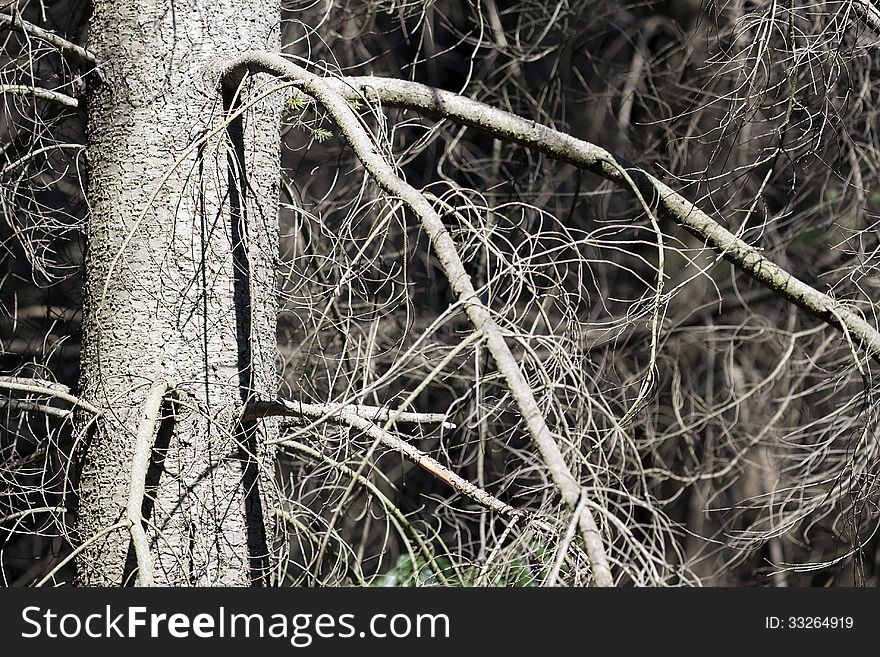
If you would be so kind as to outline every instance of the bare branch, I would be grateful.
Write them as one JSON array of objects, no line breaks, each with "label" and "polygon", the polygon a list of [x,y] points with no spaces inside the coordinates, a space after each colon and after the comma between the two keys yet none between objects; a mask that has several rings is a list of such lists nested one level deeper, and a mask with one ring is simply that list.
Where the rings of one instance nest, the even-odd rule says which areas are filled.
[{"label": "bare branch", "polygon": [[55,417],[66,419],[70,417],[71,411],[67,409],[63,409],[47,405],[46,403],[40,403],[23,400],[19,400],[0,398],[0,408],[9,408],[13,410],[27,412],[36,412]]},{"label": "bare branch", "polygon": [[67,386],[25,377],[0,377],[0,389],[48,396],[57,398],[96,415],[100,414],[100,409],[87,402],[69,394]]},{"label": "bare branch", "polygon": [[[439,479],[458,492],[468,497],[485,508],[515,520],[522,518],[528,518],[532,515],[524,510],[517,509],[503,502],[490,493],[466,480],[440,463],[434,458],[368,420],[349,412],[335,414],[334,418],[360,431],[403,456],[433,476]],[[553,531],[553,527],[539,521],[541,528]],[[292,441],[282,440],[280,445],[290,445]]]},{"label": "bare branch", "polygon": [[61,104],[68,107],[79,108],[79,101],[75,98],[55,91],[23,85],[0,85],[0,95],[7,94],[30,96],[47,100]]},{"label": "bare branch", "polygon": [[[247,404],[242,419],[247,420],[267,417],[310,418],[314,419],[331,418],[335,416],[346,414],[354,415],[370,421],[387,421],[394,413],[391,409],[365,405],[349,405],[313,404],[283,400],[274,401],[254,401]],[[446,421],[445,414],[435,413],[427,413],[407,412],[395,417],[397,422],[408,424],[438,424],[445,429],[454,429],[456,424]]]},{"label": "bare branch", "polygon": [[[388,420],[393,411],[377,407],[357,405],[344,405],[338,406],[310,404],[280,400],[276,402],[250,402],[244,415],[244,419],[273,416],[312,418],[326,418],[344,423],[361,431],[393,450],[399,452],[409,460],[456,490],[488,509],[512,518],[517,518],[529,515],[527,511],[514,508],[456,474],[429,455],[372,422]],[[443,414],[411,413],[401,413],[396,421],[403,423],[441,423],[446,428],[455,428],[454,424],[443,421]],[[290,446],[291,440],[280,440],[278,444]],[[553,529],[545,523],[538,523],[544,528]]]},{"label": "bare branch", "polygon": [[[471,323],[482,334],[512,397],[515,401],[542,458],[565,503],[574,511],[581,496],[581,487],[571,472],[535,398],[534,394],[507,343],[501,329],[478,295],[457,251],[457,247],[440,216],[423,194],[403,180],[378,152],[370,137],[344,98],[322,78],[275,54],[254,52],[246,54],[226,65],[220,75],[225,85],[237,85],[246,73],[264,72],[293,81],[305,93],[315,99],[332,117],[366,170],[384,191],[402,200],[420,220],[452,289],[462,304]],[[589,514],[591,523],[580,525],[585,529],[584,538],[591,564],[595,583],[600,586],[612,586],[613,582],[604,548],[599,541],[598,552],[593,530],[596,526],[590,510],[585,508],[581,518]]]},{"label": "bare branch", "polygon": [[96,65],[97,61],[94,55],[85,49],[53,33],[21,19],[20,16],[0,13],[0,26],[8,26],[47,43],[61,51],[65,56],[82,64]]},{"label": "bare branch", "polygon": [[880,10],[869,0],[853,0],[852,5],[857,12],[868,26],[876,33],[880,34]]},{"label": "bare branch", "polygon": [[149,541],[143,526],[142,507],[145,493],[146,479],[154,437],[162,402],[166,393],[172,387],[168,381],[162,380],[152,385],[144,402],[143,413],[136,438],[135,449],[132,459],[132,468],[127,510],[129,529],[138,564],[138,581],[141,587],[150,587],[154,585],[154,570],[149,545]]},{"label": "bare branch", "polygon": [[54,506],[52,507],[39,507],[23,510],[0,518],[0,525],[3,525],[13,520],[17,520],[26,517],[42,513],[57,514],[62,514],[69,513],[69,510],[64,507]]},{"label": "bare branch", "polygon": [[557,547],[556,555],[553,566],[548,576],[545,581],[544,586],[555,586],[562,566],[564,563],[566,555],[578,527],[578,522],[585,504],[585,499],[583,496],[580,502],[574,513],[564,536],[562,540]]},{"label": "bare branch", "polygon": [[[24,155],[6,165],[0,172],[0,177],[2,177],[19,167],[34,159],[38,155],[58,149],[66,149],[85,150],[84,144],[66,143],[60,144],[54,144],[30,150]],[[46,313],[46,309],[42,306],[39,310],[44,317]]]},{"label": "bare branch", "polygon": [[704,241],[722,257],[775,293],[847,335],[880,363],[880,332],[846,304],[822,293],[763,256],[757,249],[731,233],[691,202],[639,167],[591,143],[504,111],[450,92],[403,80],[368,77],[352,77],[341,79],[328,79],[324,82],[349,99],[378,99],[384,106],[410,109],[472,127],[494,136],[532,148],[553,158],[588,170],[630,191],[630,186],[622,172],[626,172],[649,203],[657,204],[661,213]]}]

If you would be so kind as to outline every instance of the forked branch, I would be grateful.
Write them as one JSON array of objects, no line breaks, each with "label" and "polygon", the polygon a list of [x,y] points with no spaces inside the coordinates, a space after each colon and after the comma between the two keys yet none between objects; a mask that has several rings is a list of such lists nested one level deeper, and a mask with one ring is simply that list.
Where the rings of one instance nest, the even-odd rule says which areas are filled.
[{"label": "forked branch", "polygon": [[[570,470],[528,383],[506,341],[502,330],[479,297],[457,251],[457,247],[438,213],[422,193],[404,181],[379,153],[373,141],[343,96],[328,81],[275,54],[258,52],[246,54],[227,64],[221,74],[224,85],[236,87],[247,73],[267,73],[288,80],[322,106],[333,119],[366,170],[385,192],[400,199],[418,218],[434,249],[446,277],[475,329],[481,333],[512,397],[515,401],[547,469],[563,500],[572,511],[576,509],[582,493],[580,486]],[[580,524],[595,583],[600,586],[613,586],[613,580],[608,563],[607,555],[591,511],[584,505]]]},{"label": "forked branch", "polygon": [[591,143],[510,113],[450,92],[403,80],[368,77],[350,77],[341,79],[327,79],[326,84],[348,99],[376,100],[386,107],[405,108],[474,128],[499,138],[526,146],[553,158],[587,170],[632,192],[631,186],[623,172],[631,179],[645,199],[659,210],[660,214],[677,223],[704,242],[720,256],[776,294],[837,329],[876,361],[880,362],[880,332],[847,304],[817,290],[762,255],[759,250],[734,235],[691,202],[643,169]]}]

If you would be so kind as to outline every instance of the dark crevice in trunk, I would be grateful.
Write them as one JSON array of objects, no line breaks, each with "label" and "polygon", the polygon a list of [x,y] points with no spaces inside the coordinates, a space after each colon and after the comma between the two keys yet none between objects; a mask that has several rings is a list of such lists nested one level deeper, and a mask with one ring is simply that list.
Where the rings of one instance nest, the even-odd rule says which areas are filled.
[{"label": "dark crevice in trunk", "polygon": [[253,421],[246,421],[240,424],[236,437],[240,445],[239,454],[242,470],[242,481],[245,492],[245,513],[251,582],[255,586],[266,586],[270,570],[269,553],[265,527],[264,512],[259,489],[259,464],[257,460],[257,423]]},{"label": "dark crevice in trunk", "polygon": [[[230,145],[228,152],[229,192],[233,266],[233,277],[238,355],[239,391],[243,402],[247,402],[254,389],[251,342],[252,322],[252,299],[250,289],[250,261],[248,251],[248,220],[244,198],[248,188],[242,115],[230,121],[227,131]],[[264,511],[259,488],[259,470],[257,436],[257,422],[246,421],[239,424],[236,431],[245,497],[244,501],[251,583],[256,586],[265,585],[269,570],[269,552],[267,545]],[[236,89],[223,88],[224,109],[228,114],[236,108]]]}]

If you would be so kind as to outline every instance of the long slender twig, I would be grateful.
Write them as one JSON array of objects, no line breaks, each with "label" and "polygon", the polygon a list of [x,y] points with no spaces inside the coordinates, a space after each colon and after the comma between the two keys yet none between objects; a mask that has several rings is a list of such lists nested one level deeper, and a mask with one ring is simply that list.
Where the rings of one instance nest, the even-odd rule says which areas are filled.
[{"label": "long slender twig", "polygon": [[0,458],[0,465],[5,472],[13,472],[25,466],[40,460],[46,456],[48,452],[47,447],[41,447],[30,454],[16,458],[15,460],[4,461]]},{"label": "long slender twig", "polygon": [[54,577],[60,570],[78,556],[82,551],[108,534],[118,530],[124,530],[127,523],[123,521],[114,524],[98,532],[69,553],[66,557],[56,564],[51,571],[46,574],[35,586],[41,587]]},{"label": "long slender twig", "polygon": [[95,56],[85,49],[49,31],[23,20],[20,16],[0,13],[0,26],[7,26],[43,41],[59,50],[67,57],[80,63],[94,66],[97,62]]},{"label": "long slender twig", "polygon": [[582,497],[577,509],[564,535],[562,540],[557,547],[554,563],[543,585],[549,587],[555,586],[560,572],[569,548],[578,528],[578,522],[585,504],[585,498]]},{"label": "long slender twig", "polygon": [[131,476],[127,509],[127,516],[132,543],[134,548],[138,566],[138,584],[143,587],[150,587],[154,585],[154,572],[147,534],[143,526],[142,508],[145,494],[146,480],[155,432],[162,403],[165,395],[171,387],[168,381],[162,380],[152,384],[144,401],[142,416],[136,438],[135,448],[132,460]]},{"label": "long slender twig", "polygon": [[61,104],[65,106],[75,108],[79,107],[79,101],[71,96],[58,92],[37,87],[22,85],[5,85],[0,85],[0,95],[11,94],[25,96],[31,96],[47,100]]},{"label": "long slender twig", "polygon": [[83,144],[67,143],[58,143],[31,150],[21,157],[16,160],[9,163],[0,171],[0,177],[2,177],[24,164],[33,159],[37,156],[50,151],[61,149],[73,149],[82,150],[86,148]]},{"label": "long slender twig", "polygon": [[[457,247],[439,214],[423,194],[400,178],[378,151],[373,141],[344,97],[324,79],[273,53],[253,52],[227,63],[220,74],[225,85],[238,86],[245,74],[260,72],[287,79],[321,105],[333,119],[366,170],[384,191],[400,199],[418,218],[432,245],[451,288],[461,302],[472,325],[482,334],[512,397],[515,401],[541,457],[564,502],[574,512],[582,492],[546,422],[532,390],[504,337],[503,331],[478,295],[458,253]],[[613,580],[602,540],[597,542],[598,529],[591,511],[585,507],[581,519],[583,537],[593,571],[594,582],[599,586],[613,586]]]}]

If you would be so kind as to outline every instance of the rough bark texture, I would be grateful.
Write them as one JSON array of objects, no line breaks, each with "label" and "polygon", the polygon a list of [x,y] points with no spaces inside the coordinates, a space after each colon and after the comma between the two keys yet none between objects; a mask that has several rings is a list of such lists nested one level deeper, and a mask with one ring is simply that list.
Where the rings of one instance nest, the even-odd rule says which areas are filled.
[{"label": "rough bark texture", "polygon": [[[251,48],[278,50],[279,19],[277,3],[254,0],[180,1],[94,0],[88,47],[101,64],[101,79],[94,81],[88,95],[89,220],[82,367],[82,396],[104,413],[83,435],[78,517],[79,539],[84,542],[125,517],[135,438],[150,385],[163,378],[176,383],[178,401],[173,410],[165,403],[147,474],[143,511],[157,585],[246,585],[265,582],[273,540],[271,452],[265,447],[266,419],[236,424],[242,404],[249,397],[273,398],[276,389],[274,268],[277,251],[277,194],[279,170],[278,93],[263,99],[226,129],[204,140],[221,123],[231,95],[219,92],[217,63]],[[133,584],[137,567],[128,531],[115,531],[85,548],[78,559],[78,582],[83,585]],[[257,79],[242,90],[242,103],[256,95]]]}]

